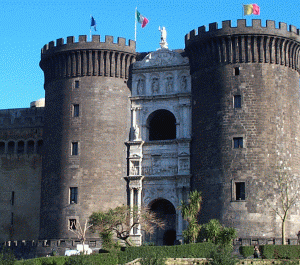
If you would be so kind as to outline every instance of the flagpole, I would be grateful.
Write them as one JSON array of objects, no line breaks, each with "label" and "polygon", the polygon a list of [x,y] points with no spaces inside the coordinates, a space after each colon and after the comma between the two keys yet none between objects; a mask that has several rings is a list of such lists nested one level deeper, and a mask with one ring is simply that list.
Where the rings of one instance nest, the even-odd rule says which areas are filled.
[{"label": "flagpole", "polygon": [[244,20],[244,4],[242,4],[242,17]]},{"label": "flagpole", "polygon": [[135,16],[134,14],[135,20],[135,42],[136,42],[137,28],[137,19],[136,18],[137,6],[135,10]]},{"label": "flagpole", "polygon": [[[90,25],[90,42],[92,38],[92,34],[91,31],[92,33],[91,27]],[[90,19],[92,19],[92,15],[90,15]]]}]

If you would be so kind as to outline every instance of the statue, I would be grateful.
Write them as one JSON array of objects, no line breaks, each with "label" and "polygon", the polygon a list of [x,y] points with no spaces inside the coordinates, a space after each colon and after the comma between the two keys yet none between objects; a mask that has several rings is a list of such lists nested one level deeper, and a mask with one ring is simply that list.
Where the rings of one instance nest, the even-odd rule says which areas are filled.
[{"label": "statue", "polygon": [[158,79],[157,78],[153,78],[152,83],[152,93],[154,94],[159,92],[159,88]]},{"label": "statue", "polygon": [[166,88],[166,92],[172,92],[173,90],[173,78],[171,77],[167,77]]},{"label": "statue", "polygon": [[181,79],[181,87],[183,91],[187,90],[187,80],[186,76],[182,76]]},{"label": "statue", "polygon": [[139,138],[139,129],[138,125],[135,125],[134,130],[134,140],[138,140]]},{"label": "statue", "polygon": [[144,90],[144,80],[143,79],[139,79],[138,81],[137,88],[137,94],[139,95],[143,94]]},{"label": "statue", "polygon": [[167,34],[165,27],[162,27],[162,29],[159,25],[159,30],[161,33],[161,40],[160,44],[161,48],[165,48],[168,49],[168,45],[166,40]]}]

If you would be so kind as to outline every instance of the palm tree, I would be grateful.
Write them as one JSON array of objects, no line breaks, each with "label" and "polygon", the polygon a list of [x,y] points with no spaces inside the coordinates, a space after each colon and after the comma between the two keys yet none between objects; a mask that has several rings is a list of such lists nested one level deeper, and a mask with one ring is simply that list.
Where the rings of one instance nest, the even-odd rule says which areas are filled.
[{"label": "palm tree", "polygon": [[202,196],[201,192],[200,192],[196,190],[190,192],[188,202],[181,201],[181,209],[183,218],[188,221],[189,224],[187,230],[184,231],[183,234],[185,241],[190,242],[195,242],[199,233],[201,226],[198,222],[197,218],[201,208]]}]

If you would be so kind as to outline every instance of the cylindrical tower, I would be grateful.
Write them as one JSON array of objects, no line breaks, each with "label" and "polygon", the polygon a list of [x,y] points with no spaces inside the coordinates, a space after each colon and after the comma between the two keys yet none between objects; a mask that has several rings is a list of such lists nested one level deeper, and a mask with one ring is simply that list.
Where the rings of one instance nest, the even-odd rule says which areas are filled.
[{"label": "cylindrical tower", "polygon": [[[300,40],[299,31],[293,26],[288,27],[282,22],[277,29],[274,21],[267,21],[266,27],[261,27],[261,20],[252,20],[252,26],[246,26],[246,20],[238,20],[237,27],[232,27],[230,21],[224,21],[220,30],[215,22],[210,24],[207,32],[204,26],[185,35],[186,51],[190,60],[192,80],[192,133],[193,137],[191,148],[192,188],[202,190],[204,199],[201,215],[202,221],[205,222],[212,218],[217,218],[224,224],[237,228],[239,237],[243,238],[258,237],[281,237],[281,221],[268,202],[274,203],[275,207],[280,208],[275,202],[278,198],[274,188],[275,176],[280,167],[291,168],[287,173],[298,177],[300,171],[299,132],[299,109],[299,56]],[[300,214],[298,208],[292,208],[287,223],[287,236],[295,238],[300,226]]]},{"label": "cylindrical tower", "polygon": [[87,36],[79,36],[79,41],[75,42],[75,37],[68,37],[65,45],[63,39],[59,39],[44,46],[42,50],[40,66],[44,72],[45,78],[45,105],[44,151],[42,177],[41,202],[40,239],[55,239],[70,238],[75,236],[67,229],[79,223],[82,227],[92,211],[103,210],[127,203],[126,190],[126,182],[124,178],[126,174],[126,152],[124,142],[128,140],[130,125],[130,90],[127,84],[130,66],[135,60],[135,42],[130,40],[127,46],[124,38],[118,38],[117,44],[113,42],[113,37],[105,36],[105,42],[100,42],[100,35],[94,35],[91,42],[87,42]]}]

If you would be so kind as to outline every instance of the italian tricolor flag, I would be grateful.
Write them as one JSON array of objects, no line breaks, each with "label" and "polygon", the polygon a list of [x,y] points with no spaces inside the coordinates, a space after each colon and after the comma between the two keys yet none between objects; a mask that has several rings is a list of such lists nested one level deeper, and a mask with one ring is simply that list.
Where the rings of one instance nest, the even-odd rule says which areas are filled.
[{"label": "italian tricolor flag", "polygon": [[136,19],[138,23],[142,24],[141,27],[144,28],[147,24],[149,21],[147,18],[140,14],[140,13],[137,9],[136,11]]}]

